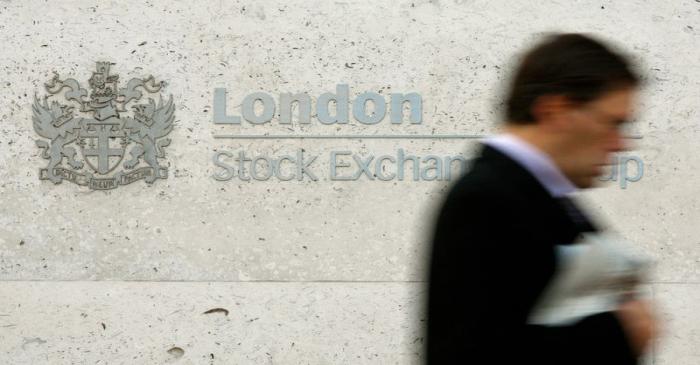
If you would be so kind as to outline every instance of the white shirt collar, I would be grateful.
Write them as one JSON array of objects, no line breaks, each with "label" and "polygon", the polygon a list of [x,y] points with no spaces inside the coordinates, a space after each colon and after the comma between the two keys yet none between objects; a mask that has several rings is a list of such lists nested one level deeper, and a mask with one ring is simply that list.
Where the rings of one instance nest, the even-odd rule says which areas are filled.
[{"label": "white shirt collar", "polygon": [[571,182],[554,163],[550,156],[549,156],[538,148],[519,137],[509,133],[504,133],[483,139],[483,143],[495,148],[517,162],[521,165],[537,178],[540,183],[549,191],[552,196],[559,197],[575,192],[578,189]]}]

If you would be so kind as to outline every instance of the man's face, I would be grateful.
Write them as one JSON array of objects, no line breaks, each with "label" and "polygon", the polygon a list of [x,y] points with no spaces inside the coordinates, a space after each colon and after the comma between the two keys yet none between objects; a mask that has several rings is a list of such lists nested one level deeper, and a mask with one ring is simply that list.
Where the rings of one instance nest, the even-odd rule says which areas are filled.
[{"label": "man's face", "polygon": [[565,114],[566,122],[561,134],[563,150],[563,169],[568,178],[579,188],[585,188],[592,187],[595,183],[596,178],[602,174],[603,167],[612,163],[613,153],[627,149],[622,128],[627,125],[632,113],[633,100],[635,96],[635,90],[630,88],[609,91],[603,94],[598,98],[590,102],[570,108]]}]

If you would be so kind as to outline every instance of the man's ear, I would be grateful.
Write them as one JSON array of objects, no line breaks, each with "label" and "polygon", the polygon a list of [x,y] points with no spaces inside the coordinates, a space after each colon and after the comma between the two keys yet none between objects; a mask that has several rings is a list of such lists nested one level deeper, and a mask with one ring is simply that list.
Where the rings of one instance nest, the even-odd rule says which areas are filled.
[{"label": "man's ear", "polygon": [[570,124],[567,113],[572,108],[573,104],[566,96],[555,94],[540,95],[533,103],[531,112],[537,123],[537,124],[546,129],[554,131],[560,131],[566,128]]}]

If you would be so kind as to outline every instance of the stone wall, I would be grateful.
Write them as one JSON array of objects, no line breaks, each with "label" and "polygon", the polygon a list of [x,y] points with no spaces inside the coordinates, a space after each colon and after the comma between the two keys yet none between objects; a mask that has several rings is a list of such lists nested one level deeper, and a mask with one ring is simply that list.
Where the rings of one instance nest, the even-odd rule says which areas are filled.
[{"label": "stone wall", "polygon": [[[700,314],[700,243],[696,223],[700,216],[700,189],[697,182],[698,95],[700,2],[694,1],[574,1],[213,1],[4,1],[0,2],[1,69],[0,122],[0,358],[4,364],[420,364],[423,358],[422,305],[425,294],[426,249],[434,210],[450,182],[433,169],[381,181],[375,174],[396,172],[390,159],[353,179],[334,179],[330,174],[331,152],[349,151],[339,157],[339,174],[353,176],[360,161],[383,156],[471,156],[479,138],[496,132],[502,88],[517,54],[547,31],[593,32],[626,50],[638,61],[647,81],[638,103],[638,118],[630,130],[635,147],[620,157],[626,170],[583,196],[591,211],[658,261],[651,289],[665,322],[665,335],[647,363],[680,365],[700,363]],[[60,185],[39,178],[48,163],[36,141],[43,140],[32,125],[35,94],[40,107],[56,71],[59,81],[74,77],[86,91],[98,61],[110,62],[110,75],[117,75],[120,89],[131,79],[166,81],[153,98],[173,96],[174,126],[158,162],[168,174],[148,184],[142,176],[128,175],[136,181],[105,190],[89,188],[90,175],[65,175]],[[226,88],[227,116],[240,115],[244,97],[259,91],[272,96],[278,109],[282,93],[307,93],[313,101],[347,83],[350,100],[367,91],[386,97],[388,109],[391,93],[419,93],[422,101],[422,122],[391,123],[389,114],[377,124],[363,124],[350,112],[348,124],[323,124],[313,109],[307,125],[295,119],[283,125],[276,116],[268,123],[214,124],[214,89]],[[224,171],[212,161],[220,153],[231,162],[242,151],[248,157],[310,157],[317,177],[216,180]],[[146,92],[141,99],[120,104],[119,120],[138,119],[133,105],[141,104],[143,115],[149,116]],[[77,157],[85,157],[90,143],[102,144],[97,136],[74,148]],[[79,105],[66,101],[65,88],[47,99],[72,105],[79,114]],[[127,174],[118,154],[102,162]],[[119,146],[122,124],[117,124],[110,146]],[[307,138],[241,138],[264,135],[307,136]],[[264,178],[268,161],[256,161]],[[296,171],[292,161],[286,160],[286,174]],[[110,187],[110,182],[92,180],[95,187]],[[90,133],[108,133],[100,123]],[[308,138],[313,135],[347,136],[342,138]],[[83,104],[94,113],[102,104]],[[385,138],[359,138],[355,135],[394,136]],[[97,154],[87,162],[99,166]],[[254,112],[265,113],[259,101]],[[137,141],[126,139],[132,151]],[[123,162],[131,157],[123,148]]]}]

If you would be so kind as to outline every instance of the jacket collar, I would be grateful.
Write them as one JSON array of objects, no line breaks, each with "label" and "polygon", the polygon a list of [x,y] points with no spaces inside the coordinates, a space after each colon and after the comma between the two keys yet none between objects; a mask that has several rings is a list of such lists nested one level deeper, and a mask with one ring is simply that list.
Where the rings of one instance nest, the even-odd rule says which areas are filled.
[{"label": "jacket collar", "polygon": [[[553,235],[560,237],[565,237],[561,244],[570,243],[581,232],[594,232],[599,230],[596,224],[579,208],[575,198],[571,196],[556,197],[525,167],[505,153],[496,148],[484,143],[480,153],[473,163],[472,169],[477,169],[490,174],[495,174],[493,183],[499,186],[495,188],[505,193],[519,196],[526,208],[538,213],[538,217],[526,217],[545,222]],[[571,215],[572,206],[579,214]]]},{"label": "jacket collar", "polygon": [[532,174],[549,192],[553,197],[560,197],[574,193],[577,189],[555,164],[551,157],[537,147],[517,136],[509,133],[505,133],[490,137],[484,140],[483,143],[496,149],[518,163]]}]

